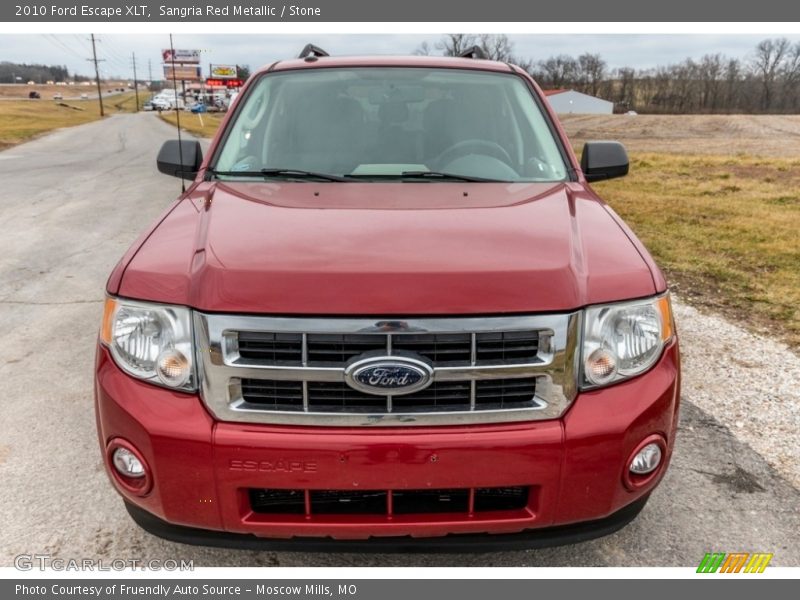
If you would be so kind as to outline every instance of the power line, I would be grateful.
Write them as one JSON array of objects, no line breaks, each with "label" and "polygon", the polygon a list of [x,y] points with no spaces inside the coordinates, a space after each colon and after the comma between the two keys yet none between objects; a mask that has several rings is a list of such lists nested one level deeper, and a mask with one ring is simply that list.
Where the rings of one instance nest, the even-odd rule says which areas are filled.
[{"label": "power line", "polygon": [[45,39],[59,49],[59,50],[64,51],[82,60],[85,56],[78,53],[72,47],[68,46],[54,35],[52,34],[43,34],[44,39]]},{"label": "power line", "polygon": [[102,39],[105,45],[106,51],[107,49],[106,55],[111,57],[114,62],[117,62],[123,65],[128,65],[129,60],[126,52],[123,51],[118,48],[110,36],[104,36]]},{"label": "power line", "polygon": [[86,40],[79,35],[77,34],[73,34],[72,37],[77,41],[80,46],[82,51],[88,51],[89,49],[88,45],[86,44]]}]

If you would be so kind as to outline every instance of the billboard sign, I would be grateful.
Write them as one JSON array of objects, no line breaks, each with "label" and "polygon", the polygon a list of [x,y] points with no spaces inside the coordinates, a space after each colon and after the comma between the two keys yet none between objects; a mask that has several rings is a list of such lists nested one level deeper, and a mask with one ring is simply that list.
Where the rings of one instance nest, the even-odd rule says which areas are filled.
[{"label": "billboard sign", "polygon": [[238,70],[236,65],[212,65],[210,67],[210,78],[217,79],[236,79]]},{"label": "billboard sign", "polygon": [[[201,67],[198,65],[182,65],[174,64],[174,79],[185,81],[198,81],[202,80],[201,73]],[[169,64],[163,65],[164,77],[167,80],[173,80],[173,65]]]},{"label": "billboard sign", "polygon": [[177,49],[173,50],[168,48],[162,50],[163,62],[168,63],[187,63],[200,64],[200,55],[201,51],[196,49]]}]

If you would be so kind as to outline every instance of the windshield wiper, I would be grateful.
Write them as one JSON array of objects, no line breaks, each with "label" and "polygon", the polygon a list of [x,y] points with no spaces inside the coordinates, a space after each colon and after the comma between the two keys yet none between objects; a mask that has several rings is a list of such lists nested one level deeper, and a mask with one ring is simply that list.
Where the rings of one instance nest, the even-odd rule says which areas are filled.
[{"label": "windshield wiper", "polygon": [[431,171],[405,171],[401,173],[401,178],[414,179],[424,179],[448,181],[481,182],[506,182],[502,180],[494,179],[451,173]]},{"label": "windshield wiper", "polygon": [[262,178],[283,177],[294,179],[301,179],[318,180],[338,182],[343,182],[349,180],[342,176],[297,169],[275,168],[265,168],[257,171],[220,171],[209,169],[209,173],[215,176],[248,177],[254,178],[258,177]]}]

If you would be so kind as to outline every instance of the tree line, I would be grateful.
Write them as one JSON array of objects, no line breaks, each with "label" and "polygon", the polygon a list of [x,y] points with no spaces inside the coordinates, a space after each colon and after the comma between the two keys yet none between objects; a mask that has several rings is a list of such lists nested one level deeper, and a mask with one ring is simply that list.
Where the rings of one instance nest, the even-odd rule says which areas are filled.
[{"label": "tree line", "polygon": [[416,54],[437,54],[455,56],[475,45],[479,46],[490,59],[515,63],[529,72],[544,89],[573,89],[612,101],[617,112],[632,110],[645,113],[793,113],[800,111],[800,42],[794,44],[785,38],[769,38],[758,43],[749,57],[745,59],[726,56],[720,53],[706,54],[698,59],[688,58],[680,62],[647,69],[621,68],[610,69],[600,54],[587,52],[576,57],[564,54],[537,60],[516,55],[513,42],[506,35],[485,35],[451,34],[432,44],[424,43],[416,50]]},{"label": "tree line", "polygon": [[66,66],[54,65],[15,63],[3,60],[0,64],[0,83],[26,83],[31,80],[37,83],[45,83],[48,81],[58,82],[65,81],[82,81],[90,79],[82,76],[77,76],[71,77]]}]

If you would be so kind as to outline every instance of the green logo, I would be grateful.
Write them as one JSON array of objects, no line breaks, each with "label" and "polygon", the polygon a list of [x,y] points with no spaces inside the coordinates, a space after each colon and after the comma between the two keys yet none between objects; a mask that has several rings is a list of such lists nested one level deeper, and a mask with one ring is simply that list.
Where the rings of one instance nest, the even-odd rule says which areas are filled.
[{"label": "green logo", "polygon": [[696,572],[699,573],[737,573],[741,572],[748,573],[763,573],[773,556],[773,553],[706,553],[699,565]]}]

